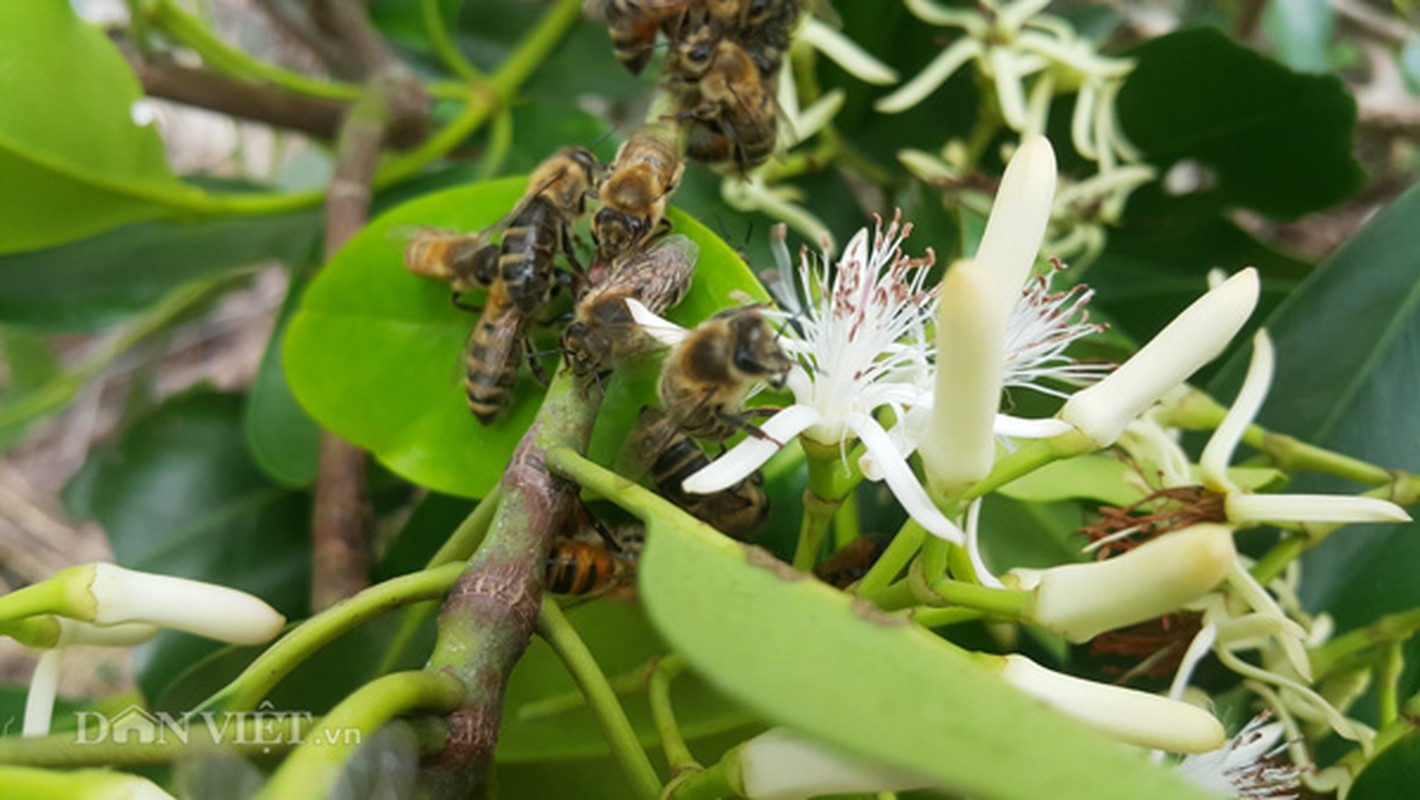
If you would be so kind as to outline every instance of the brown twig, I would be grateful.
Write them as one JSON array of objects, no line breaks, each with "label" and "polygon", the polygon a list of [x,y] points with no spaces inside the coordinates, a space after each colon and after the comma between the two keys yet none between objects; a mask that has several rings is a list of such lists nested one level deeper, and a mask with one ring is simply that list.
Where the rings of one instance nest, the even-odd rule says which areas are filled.
[{"label": "brown twig", "polygon": [[[183,67],[160,55],[147,58],[119,43],[148,95],[219,112],[231,116],[303,133],[322,140],[334,140],[350,107],[349,103],[297,95],[273,86],[240,81],[206,68]],[[392,125],[385,138],[386,145],[405,150],[424,140],[423,124]]]}]

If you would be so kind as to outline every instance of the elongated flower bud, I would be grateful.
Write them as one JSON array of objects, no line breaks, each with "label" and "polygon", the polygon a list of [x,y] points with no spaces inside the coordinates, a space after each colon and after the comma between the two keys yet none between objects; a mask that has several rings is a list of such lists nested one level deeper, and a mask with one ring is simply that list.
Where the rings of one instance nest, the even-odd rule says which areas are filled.
[{"label": "elongated flower bud", "polygon": [[1060,566],[1042,570],[1015,569],[1003,576],[1004,583],[1033,591],[1033,598],[1025,615],[1029,620],[1076,643],[1086,642],[1101,633],[1151,619],[1176,610],[1213,589],[1224,579],[1236,553],[1230,528],[1215,524],[1200,524],[1150,541],[1126,553],[1104,561]]},{"label": "elongated flower bud", "polygon": [[124,623],[142,623],[180,630],[234,644],[258,644],[268,641],[279,632],[285,621],[284,617],[259,598],[243,592],[213,584],[168,576],[134,571],[113,564],[93,564],[93,575],[89,589],[95,603],[94,624],[113,625]]},{"label": "elongated flower bud", "polygon": [[1141,691],[1085,680],[1049,670],[1021,655],[979,656],[982,661],[994,667],[1007,682],[1062,712],[1078,719],[1125,743],[1179,753],[1204,753],[1222,746],[1227,738],[1224,728],[1213,715],[1195,706]]},{"label": "elongated flower bud", "polygon": [[919,447],[930,483],[941,493],[948,493],[982,478],[990,471],[995,455],[993,428],[1000,401],[1004,363],[1005,316],[1001,312],[996,282],[977,261],[960,261],[951,266],[942,283],[937,330],[937,364],[931,421],[928,434]]},{"label": "elongated flower bud", "polygon": [[974,260],[985,268],[996,282],[1000,299],[1008,316],[1020,297],[1044,239],[1054,198],[1057,177],[1055,156],[1049,140],[1038,134],[1026,136],[1006,167]]},{"label": "elongated flower bud", "polygon": [[1071,396],[1058,416],[1086,435],[1099,447],[1106,447],[1116,441],[1127,425],[1161,396],[1184,381],[1203,365],[1220,354],[1250,315],[1258,300],[1259,286],[1256,270],[1248,267],[1195,301],[1131,358],[1100,382]]},{"label": "elongated flower bud", "polygon": [[929,782],[898,770],[866,762],[825,749],[789,730],[777,727],[755,737],[741,746],[738,760],[743,796],[757,800],[785,800],[832,795],[894,791],[928,787]]}]

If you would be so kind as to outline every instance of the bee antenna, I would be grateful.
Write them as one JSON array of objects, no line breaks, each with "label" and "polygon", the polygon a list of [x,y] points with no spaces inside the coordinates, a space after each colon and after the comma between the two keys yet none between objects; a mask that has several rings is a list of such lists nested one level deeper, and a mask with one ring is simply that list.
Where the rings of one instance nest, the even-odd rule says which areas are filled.
[{"label": "bee antenna", "polygon": [[611,125],[600,135],[597,138],[592,144],[588,146],[588,150],[594,151],[598,148],[617,131],[617,126]]}]

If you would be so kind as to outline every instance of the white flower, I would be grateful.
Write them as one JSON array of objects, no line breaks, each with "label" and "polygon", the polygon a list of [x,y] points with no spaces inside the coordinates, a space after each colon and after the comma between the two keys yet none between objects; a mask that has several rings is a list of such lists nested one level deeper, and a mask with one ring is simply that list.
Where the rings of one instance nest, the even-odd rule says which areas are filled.
[{"label": "white flower", "polygon": [[780,288],[787,311],[779,314],[785,325],[781,346],[799,362],[786,383],[797,401],[768,419],[761,428],[769,438],[748,438],[719,459],[684,482],[686,492],[711,493],[735,484],[763,464],[783,443],[800,434],[817,443],[842,449],[855,437],[872,454],[890,488],[910,514],[935,535],[962,543],[963,533],[934,506],[894,442],[873,415],[881,408],[893,409],[900,420],[910,407],[922,402],[926,392],[922,387],[935,353],[925,332],[937,308],[936,292],[923,286],[933,260],[930,253],[924,258],[909,258],[901,252],[901,243],[911,230],[896,216],[885,229],[879,221],[870,240],[868,229],[861,229],[848,243],[832,275],[827,257],[815,260],[802,253],[797,276],[789,275],[789,258],[781,258]]},{"label": "white flower", "polygon": [[1175,770],[1196,785],[1222,797],[1235,798],[1269,798],[1283,800],[1298,797],[1300,769],[1293,765],[1272,760],[1286,748],[1282,739],[1285,727],[1279,722],[1267,723],[1268,715],[1264,714],[1254,718],[1233,738],[1216,750],[1186,757],[1176,764]]},{"label": "white flower", "polygon": [[909,11],[927,23],[960,29],[964,35],[944,50],[916,76],[875,105],[881,113],[903,112],[923,101],[967,63],[973,61],[979,74],[992,82],[1005,125],[1021,133],[1043,133],[1055,95],[1076,95],[1071,124],[1072,141],[1080,154],[1108,171],[1121,161],[1136,161],[1140,157],[1119,126],[1115,98],[1134,65],[1131,60],[1101,56],[1094,43],[1079,38],[1065,19],[1044,13],[1048,0],[1021,0],[1005,3],[983,0],[981,9],[949,9],[928,0],[906,0]]}]

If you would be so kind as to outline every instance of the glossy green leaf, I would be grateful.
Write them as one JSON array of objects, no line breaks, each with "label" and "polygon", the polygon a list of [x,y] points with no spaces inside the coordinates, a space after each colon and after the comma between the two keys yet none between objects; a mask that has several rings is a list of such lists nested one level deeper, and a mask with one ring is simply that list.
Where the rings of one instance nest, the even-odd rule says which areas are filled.
[{"label": "glossy green leaf", "polygon": [[[502,476],[505,460],[536,413],[542,392],[522,368],[512,404],[494,425],[483,427],[468,412],[461,383],[461,353],[476,317],[451,305],[448,285],[411,275],[404,268],[398,230],[423,225],[475,231],[500,219],[523,195],[525,178],[511,178],[433,194],[394,209],[371,223],[334,257],[308,289],[288,329],[284,353],[287,374],[297,399],[321,424],[372,452],[395,473],[432,489],[461,496],[480,497]],[[672,208],[668,215],[677,230],[697,242],[701,253],[696,278],[688,297],[668,316],[682,324],[694,322],[734,303],[735,290],[763,300],[766,296],[739,257],[705,227]],[[609,413],[633,417],[637,408],[609,408]]]},{"label": "glossy green leaf", "polygon": [[1420,784],[1420,737],[1413,734],[1384,751],[1372,761],[1358,777],[1348,795],[1348,800],[1393,800],[1414,796]]},{"label": "glossy green leaf", "polygon": [[[1406,192],[1341,249],[1266,322],[1278,351],[1275,380],[1259,420],[1263,425],[1386,467],[1420,472],[1420,387],[1415,380],[1420,371],[1420,279],[1420,233],[1413,224],[1420,212],[1420,189]],[[1414,565],[1420,561],[1420,523],[1401,526],[1360,526],[1337,531],[1306,557],[1302,590],[1310,608],[1327,608],[1343,631],[1369,622],[1382,614],[1420,606],[1420,585],[1414,579]],[[1236,358],[1214,384],[1221,396],[1229,396],[1246,366],[1245,355]],[[1360,491],[1360,487],[1304,476],[1296,482],[1299,491]]]},{"label": "glossy green leaf", "polygon": [[1183,31],[1154,39],[1129,53],[1138,63],[1119,95],[1118,108],[1124,130],[1151,163],[1165,170],[1178,160],[1195,159],[1216,172],[1218,196],[1224,204],[1245,206],[1278,217],[1292,217],[1331,206],[1359,189],[1364,174],[1352,155],[1355,104],[1337,77],[1298,74],[1213,30],[1205,28]]},{"label": "glossy green leaf", "polygon": [[1010,799],[1201,798],[1207,796],[1081,724],[1052,711],[1001,682],[961,650],[902,619],[883,615],[755,550],[738,545],[705,526],[652,519],[641,563],[640,590],[655,626],[707,681],[772,723],[793,727],[864,758],[909,770],[968,795]]},{"label": "glossy green leaf", "polygon": [[313,211],[295,214],[190,222],[156,222],[136,224],[42,251],[0,256],[0,320],[59,330],[89,330],[113,324],[147,308],[175,288],[193,280],[272,259],[293,263],[307,256],[320,234],[320,212]]},{"label": "glossy green leaf", "polygon": [[1053,463],[1028,474],[1001,488],[1002,494],[1013,499],[1030,502],[1048,502],[1067,499],[1089,499],[1115,506],[1126,506],[1140,499],[1140,490],[1126,482],[1126,478],[1133,470],[1121,460],[1107,455],[1091,454]]},{"label": "glossy green leaf", "polygon": [[[256,594],[290,617],[305,614],[309,589],[309,505],[305,495],[275,485],[249,460],[241,422],[241,397],[194,392],[173,399],[132,426],[115,441],[98,448],[64,491],[65,507],[74,519],[96,519],[103,527],[119,564],[135,569],[213,582]],[[140,684],[151,696],[175,674],[216,645],[186,634],[166,632],[140,650],[136,666]]]},{"label": "glossy green leaf", "polygon": [[0,112],[0,175],[5,175],[5,191],[0,192],[0,254],[36,249],[86,236],[127,222],[166,216],[201,192],[181,183],[169,169],[157,131],[133,122],[132,107],[143,95],[137,80],[103,31],[79,20],[68,3],[39,0],[19,0],[0,4],[0,97],[6,98]]},{"label": "glossy green leaf", "polygon": [[320,428],[295,401],[282,366],[282,346],[288,325],[305,285],[305,280],[294,278],[247,398],[244,422],[249,449],[256,464],[278,483],[289,486],[307,486],[315,480],[318,469],[320,438]]}]

